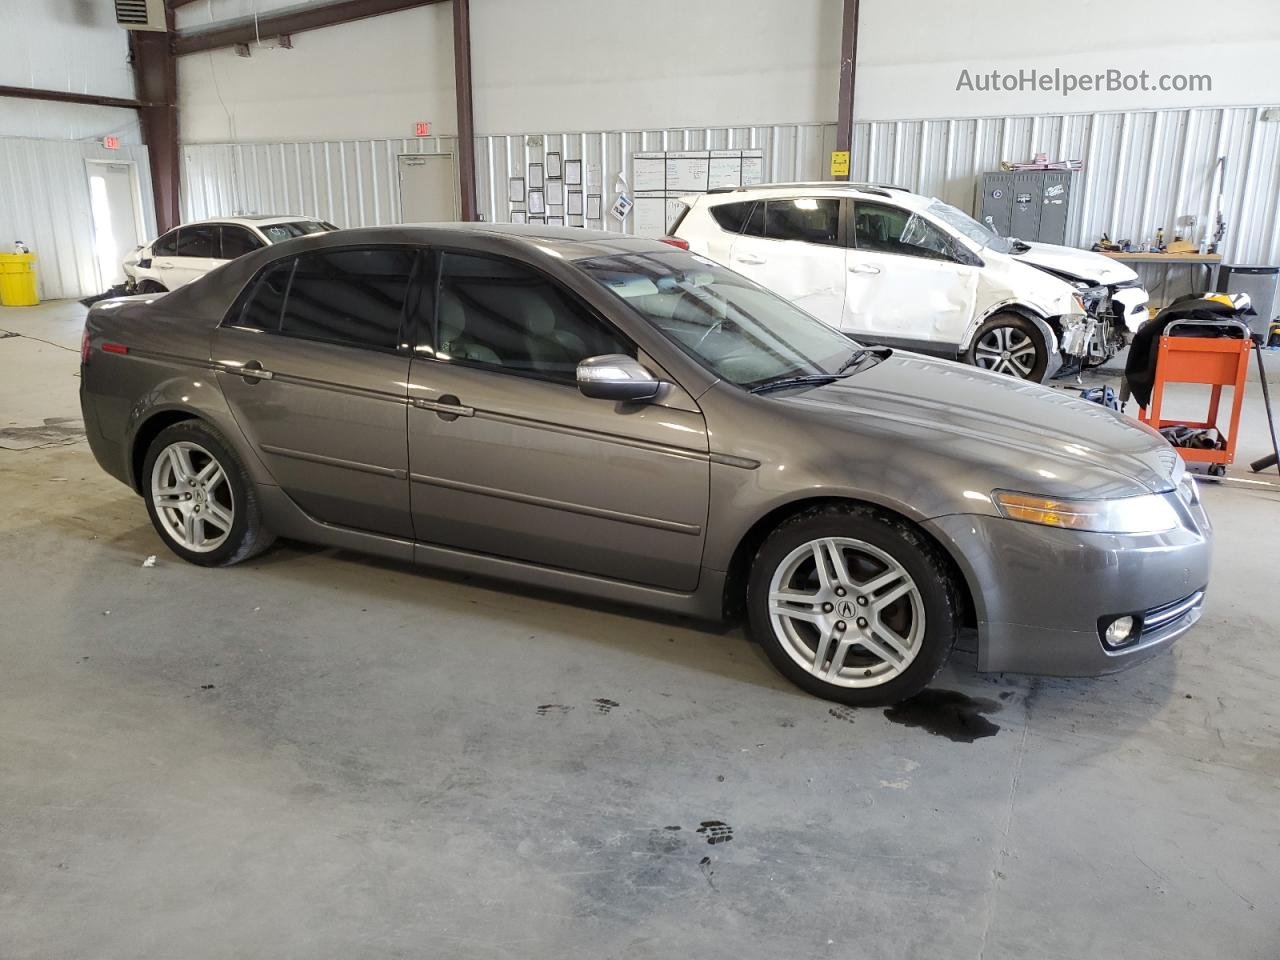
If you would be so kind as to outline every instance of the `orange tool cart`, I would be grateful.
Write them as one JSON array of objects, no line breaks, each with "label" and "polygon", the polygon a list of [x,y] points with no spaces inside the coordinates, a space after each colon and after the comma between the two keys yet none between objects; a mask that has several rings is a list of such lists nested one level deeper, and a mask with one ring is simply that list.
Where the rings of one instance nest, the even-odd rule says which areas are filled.
[{"label": "orange tool cart", "polygon": [[[1170,426],[1182,426],[1198,429],[1217,429],[1225,441],[1222,449],[1178,448],[1179,453],[1187,463],[1208,463],[1211,475],[1224,475],[1226,466],[1234,461],[1251,344],[1249,325],[1237,320],[1176,320],[1168,324],[1159,340],[1155,377],[1149,407],[1139,409],[1138,419],[1157,430]],[[1161,418],[1164,386],[1170,383],[1208,384],[1212,387],[1207,418],[1203,423]],[[1218,325],[1240,328],[1241,338],[1180,337],[1172,335],[1177,326],[1204,327]],[[1233,387],[1229,425],[1225,430],[1218,423],[1223,387]]]}]

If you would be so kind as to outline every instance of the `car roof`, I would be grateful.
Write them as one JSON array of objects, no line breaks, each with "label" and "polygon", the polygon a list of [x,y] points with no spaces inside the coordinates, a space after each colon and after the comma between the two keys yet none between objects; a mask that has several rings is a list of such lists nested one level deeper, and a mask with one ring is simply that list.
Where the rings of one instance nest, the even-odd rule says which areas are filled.
[{"label": "car roof", "polygon": [[415,243],[446,245],[452,240],[488,237],[559,259],[569,261],[629,253],[671,252],[674,248],[658,240],[586,228],[480,222],[434,222],[345,229],[334,232],[312,234],[276,245],[276,249],[286,249],[286,244],[296,248],[338,246],[350,244]]},{"label": "car roof", "polygon": [[184,223],[180,226],[192,226],[206,224],[231,224],[258,227],[268,226],[279,223],[314,222],[321,222],[319,218],[308,216],[302,216],[254,214],[210,218]]},{"label": "car roof", "polygon": [[903,187],[889,184],[837,181],[805,181],[761,184],[739,187],[714,187],[704,195],[710,203],[750,200],[779,193],[785,193],[792,196],[850,196],[871,199],[891,199],[903,206],[913,209],[926,206],[933,198],[914,193]]}]

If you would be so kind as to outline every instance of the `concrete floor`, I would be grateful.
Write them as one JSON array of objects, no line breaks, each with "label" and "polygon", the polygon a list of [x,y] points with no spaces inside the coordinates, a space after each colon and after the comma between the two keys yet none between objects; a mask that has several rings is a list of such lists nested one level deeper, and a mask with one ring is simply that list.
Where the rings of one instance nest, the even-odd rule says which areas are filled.
[{"label": "concrete floor", "polygon": [[[1204,621],[1169,654],[1131,673],[1087,682],[979,675],[962,655],[939,677],[934,704],[909,716],[834,708],[783,683],[743,633],[444,577],[337,552],[287,544],[244,566],[211,572],[178,562],[152,532],[141,501],[98,469],[78,432],[77,349],[83,307],[65,303],[0,313],[0,364],[0,446],[0,473],[0,957],[79,958],[627,957],[1054,958],[1268,958],[1280,956],[1280,617],[1276,604],[1278,486],[1204,487],[1220,540]],[[1242,460],[1262,454],[1261,403],[1251,392]]]}]

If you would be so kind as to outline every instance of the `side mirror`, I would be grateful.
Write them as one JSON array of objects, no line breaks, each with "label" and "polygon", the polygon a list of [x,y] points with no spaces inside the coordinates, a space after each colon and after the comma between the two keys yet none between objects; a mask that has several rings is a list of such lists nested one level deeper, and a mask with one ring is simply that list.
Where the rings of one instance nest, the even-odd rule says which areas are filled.
[{"label": "side mirror", "polygon": [[613,354],[588,358],[579,363],[576,373],[577,384],[580,391],[586,397],[617,402],[633,402],[655,399],[663,383],[636,360],[626,355]]}]

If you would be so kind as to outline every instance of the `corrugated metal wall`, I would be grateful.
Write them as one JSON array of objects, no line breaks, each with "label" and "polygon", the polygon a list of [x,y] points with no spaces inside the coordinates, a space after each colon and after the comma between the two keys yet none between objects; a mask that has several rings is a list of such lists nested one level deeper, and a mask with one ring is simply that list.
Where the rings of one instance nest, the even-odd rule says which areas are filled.
[{"label": "corrugated metal wall", "polygon": [[182,211],[184,221],[249,213],[316,216],[346,228],[399,223],[398,162],[399,155],[454,153],[455,138],[432,138],[266,144],[187,145],[182,149]]},{"label": "corrugated metal wall", "polygon": [[[1104,230],[1115,239],[1149,239],[1161,225],[1170,233],[1179,214],[1209,215],[1213,166],[1219,154],[1228,156],[1224,211],[1229,225],[1224,252],[1227,262],[1280,263],[1280,124],[1261,121],[1262,108],[1237,108],[866,123],[855,124],[852,179],[897,183],[973,211],[978,176],[1005,160],[1025,160],[1042,151],[1057,159],[1083,159],[1078,233],[1069,241],[1087,247]],[[434,139],[184,146],[184,214],[189,218],[252,211],[318,215],[346,227],[397,221],[396,154],[452,151],[452,143]],[[619,173],[630,182],[631,154],[650,150],[763,149],[767,181],[826,179],[827,154],[834,144],[834,124],[643,131],[541,134],[541,146],[531,146],[529,134],[476,138],[479,211],[487,220],[510,220],[506,181],[554,150],[600,172],[600,182],[585,189],[603,192],[608,209]],[[616,230],[619,225],[606,215],[603,227]]]},{"label": "corrugated metal wall", "polygon": [[138,173],[146,235],[155,235],[155,220],[147,150],[144,145],[122,146],[117,150],[106,150],[98,142],[0,138],[0,171],[5,172],[0,191],[0,249],[11,253],[14,240],[22,240],[37,256],[37,271],[40,294],[43,299],[78,298],[103,292],[94,245],[94,233],[86,160],[133,162]]}]

